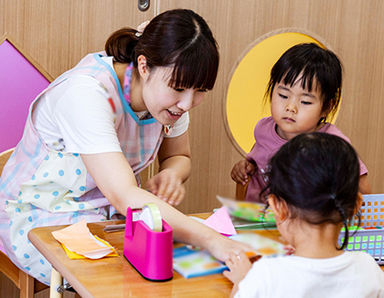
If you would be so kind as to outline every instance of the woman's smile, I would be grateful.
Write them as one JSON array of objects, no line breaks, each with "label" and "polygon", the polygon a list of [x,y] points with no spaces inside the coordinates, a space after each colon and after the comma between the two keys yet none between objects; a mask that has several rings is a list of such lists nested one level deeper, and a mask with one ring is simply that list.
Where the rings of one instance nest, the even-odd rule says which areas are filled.
[{"label": "woman's smile", "polygon": [[174,112],[168,109],[167,110],[168,114],[170,119],[175,122],[176,121],[182,116],[183,112]]}]

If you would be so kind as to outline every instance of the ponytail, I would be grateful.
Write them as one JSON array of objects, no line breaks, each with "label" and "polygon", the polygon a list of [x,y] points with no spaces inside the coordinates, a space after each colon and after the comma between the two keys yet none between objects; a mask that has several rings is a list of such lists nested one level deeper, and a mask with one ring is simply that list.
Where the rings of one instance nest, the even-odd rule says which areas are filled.
[{"label": "ponytail", "polygon": [[[353,213],[349,215],[347,215],[340,202],[336,199],[335,195],[331,196],[331,199],[334,203],[336,209],[339,213],[345,229],[344,239],[342,244],[341,247],[340,247],[336,249],[341,250],[345,249],[348,244],[349,238],[349,228],[348,230],[349,223],[348,218],[352,218],[353,217]],[[357,227],[359,227],[361,223],[361,215],[360,210],[356,215],[356,216],[358,220]],[[355,233],[358,230],[356,229]]]},{"label": "ponytail", "polygon": [[134,57],[134,50],[139,38],[136,36],[137,30],[129,28],[123,28],[117,31],[116,31],[110,36],[106,42],[105,46],[105,50],[108,56],[113,56],[115,61],[121,63],[130,63],[133,61],[132,57]]},{"label": "ponytail", "polygon": [[134,68],[137,68],[137,58],[141,55],[145,56],[147,65],[150,69],[154,67],[172,67],[173,69],[171,76],[168,83],[170,87],[176,87],[203,89],[211,90],[215,83],[217,75],[219,62],[219,55],[216,42],[208,25],[203,18],[191,10],[185,9],[176,9],[163,12],[152,19],[147,26],[143,28],[146,24],[141,25],[140,32],[134,29],[128,28],[124,28],[117,31],[110,36],[105,45],[106,55],[114,57],[114,61],[121,63],[133,63]]},{"label": "ponytail", "polygon": [[333,201],[335,208],[339,213],[345,229],[345,235],[344,240],[340,248],[336,248],[339,250],[343,250],[346,246],[348,243],[349,238],[348,221],[346,214],[344,210],[339,201],[337,201],[336,196],[337,195],[333,194],[331,196],[331,201]]}]

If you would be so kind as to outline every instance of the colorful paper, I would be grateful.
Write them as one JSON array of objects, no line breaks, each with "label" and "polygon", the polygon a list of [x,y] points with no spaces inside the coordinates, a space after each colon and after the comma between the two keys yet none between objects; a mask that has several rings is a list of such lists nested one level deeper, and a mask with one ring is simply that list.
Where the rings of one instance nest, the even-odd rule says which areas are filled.
[{"label": "colorful paper", "polygon": [[85,220],[82,221],[57,231],[52,232],[53,237],[62,244],[63,247],[69,258],[74,259],[83,258],[98,259],[107,256],[112,256],[117,254],[114,248],[106,241],[98,237],[91,234],[88,228]]},{"label": "colorful paper", "polygon": [[[62,246],[67,255],[70,259],[86,259],[84,258],[97,259],[92,254],[90,255],[81,255],[71,251],[64,245],[61,243]],[[107,247],[107,246],[114,249],[107,241],[104,240],[95,235],[93,235],[98,242],[103,246],[103,245]],[[111,257],[118,256],[117,252],[114,250],[114,251],[105,256],[106,257]]]},{"label": "colorful paper", "polygon": [[206,225],[217,231],[222,234],[227,235],[232,235],[237,234],[227,209],[225,206],[224,206],[214,212],[209,218],[207,218],[203,223]]}]

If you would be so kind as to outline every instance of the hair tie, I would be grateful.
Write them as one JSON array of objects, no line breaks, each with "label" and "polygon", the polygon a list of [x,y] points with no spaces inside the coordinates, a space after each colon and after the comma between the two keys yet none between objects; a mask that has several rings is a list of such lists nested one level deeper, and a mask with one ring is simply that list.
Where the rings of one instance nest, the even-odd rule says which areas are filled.
[{"label": "hair tie", "polygon": [[336,198],[336,194],[332,193],[331,195],[330,193],[330,198],[331,200],[335,200]]},{"label": "hair tie", "polygon": [[138,31],[135,34],[135,36],[139,38],[140,36],[141,38],[142,34],[146,27],[149,23],[150,21],[149,20],[145,21],[138,26],[136,30]]}]

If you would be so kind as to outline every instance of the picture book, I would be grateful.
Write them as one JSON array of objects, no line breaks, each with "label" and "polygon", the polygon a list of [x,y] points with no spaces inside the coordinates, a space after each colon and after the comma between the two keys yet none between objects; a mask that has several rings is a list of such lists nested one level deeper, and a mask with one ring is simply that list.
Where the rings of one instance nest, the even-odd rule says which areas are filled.
[{"label": "picture book", "polygon": [[286,252],[284,248],[284,245],[276,241],[260,235],[253,233],[241,233],[228,237],[234,240],[248,244],[253,248],[255,253],[261,256],[268,256],[272,257],[281,255],[285,255]]},{"label": "picture book", "polygon": [[236,230],[243,230],[270,229],[276,229],[276,225],[275,222],[269,221],[259,222],[247,220],[237,217],[230,215],[231,219],[234,226]]},{"label": "picture book", "polygon": [[[186,246],[184,246],[173,249],[173,269],[186,278],[190,278],[194,277],[220,273],[227,269],[226,265],[213,257],[206,250],[193,249]],[[252,233],[242,233],[228,237],[234,240],[249,244],[250,246],[254,248],[254,253],[248,256],[269,256],[271,257],[285,254],[284,246],[280,243],[265,237]]]},{"label": "picture book", "polygon": [[173,252],[173,266],[174,270],[181,274],[186,278],[208,275],[213,274],[220,273],[227,269],[226,265],[213,257],[207,251],[201,250],[192,249],[186,246],[182,246],[174,249]]},{"label": "picture book", "polygon": [[221,202],[223,206],[226,206],[231,216],[245,220],[253,222],[261,222],[275,225],[275,220],[273,212],[267,208],[266,204],[258,203],[254,202],[238,201],[231,199],[218,196],[217,195],[217,199]]}]

